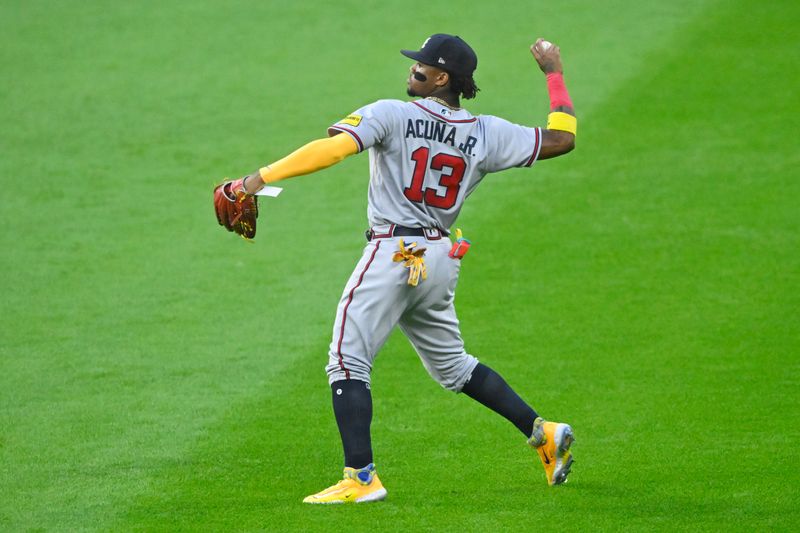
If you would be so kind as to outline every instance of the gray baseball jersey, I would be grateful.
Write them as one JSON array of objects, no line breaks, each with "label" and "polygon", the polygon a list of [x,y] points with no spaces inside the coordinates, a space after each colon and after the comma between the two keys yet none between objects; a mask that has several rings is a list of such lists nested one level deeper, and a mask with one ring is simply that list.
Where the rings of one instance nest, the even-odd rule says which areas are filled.
[{"label": "gray baseball jersey", "polygon": [[[361,108],[329,128],[329,134],[347,133],[357,142],[360,151],[369,149],[370,171],[368,218],[373,234],[347,283],[339,301],[326,370],[331,383],[344,379],[357,379],[369,383],[375,356],[394,328],[398,325],[414,347],[431,376],[449,390],[460,391],[479,361],[465,351],[453,302],[461,261],[449,257],[450,241],[444,236],[456,219],[465,199],[488,173],[514,167],[530,167],[537,158],[541,145],[541,129],[521,126],[493,116],[474,116],[464,109],[453,110],[431,99],[409,102],[382,100]],[[414,287],[408,285],[408,270],[394,259],[401,239],[408,245],[415,241],[426,250],[424,255],[428,278]],[[413,228],[428,228],[423,237],[394,237],[393,232],[397,225]]]},{"label": "gray baseball jersey", "polygon": [[414,101],[381,100],[360,109],[329,128],[329,135],[344,131],[355,139],[361,151],[369,149],[370,163],[370,180],[368,202],[368,218],[370,225],[396,224],[409,227],[427,227],[448,230],[456,219],[465,200],[487,173],[514,167],[531,166],[537,157],[541,146],[541,129],[521,126],[493,116],[483,115],[475,117],[466,110],[452,110],[430,99]]}]

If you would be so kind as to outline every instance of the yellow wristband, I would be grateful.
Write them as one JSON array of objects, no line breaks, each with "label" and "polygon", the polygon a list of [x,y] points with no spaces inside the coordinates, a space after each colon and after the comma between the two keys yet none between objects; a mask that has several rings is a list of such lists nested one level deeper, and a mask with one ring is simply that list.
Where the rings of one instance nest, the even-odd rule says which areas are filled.
[{"label": "yellow wristband", "polygon": [[548,115],[547,130],[554,130],[565,131],[576,135],[577,127],[577,120],[575,116],[562,112],[553,112]]}]

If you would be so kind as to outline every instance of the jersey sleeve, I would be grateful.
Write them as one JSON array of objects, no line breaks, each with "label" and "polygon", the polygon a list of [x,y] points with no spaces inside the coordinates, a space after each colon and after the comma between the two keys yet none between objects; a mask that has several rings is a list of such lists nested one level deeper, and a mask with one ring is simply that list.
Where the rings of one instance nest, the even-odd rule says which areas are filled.
[{"label": "jersey sleeve", "polygon": [[486,172],[495,172],[514,167],[530,167],[537,159],[541,148],[542,140],[542,130],[538,127],[527,127],[515,124],[501,118],[489,116],[484,116],[486,133],[486,137],[489,142],[486,159],[484,160],[483,167]]},{"label": "jersey sleeve", "polygon": [[382,142],[390,132],[394,117],[395,106],[391,100],[380,100],[357,110],[328,128],[328,135],[332,136],[343,132],[350,135],[356,142],[360,152]]}]

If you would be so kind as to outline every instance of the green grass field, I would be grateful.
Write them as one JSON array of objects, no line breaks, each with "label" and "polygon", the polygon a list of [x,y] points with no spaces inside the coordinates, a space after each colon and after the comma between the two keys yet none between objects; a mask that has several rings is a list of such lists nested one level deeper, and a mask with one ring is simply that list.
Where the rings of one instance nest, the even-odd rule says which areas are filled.
[{"label": "green grass field", "polygon": [[[790,1],[542,2],[467,3],[433,2],[98,2],[8,0],[0,5],[0,133],[2,312],[0,323],[0,531],[236,530],[303,531],[796,530],[800,521],[800,160],[799,3]],[[357,156],[321,173],[288,181],[280,199],[263,202],[258,239],[249,245],[216,226],[210,187],[224,176],[240,176],[323,134],[328,124],[378,98],[403,98],[409,61],[398,54],[435,32],[459,33],[481,57],[476,79],[482,91],[469,109],[531,125],[544,124],[548,108],[545,84],[526,47],[541,35],[559,44],[579,121],[578,149],[567,157],[488,177],[465,206],[458,224],[475,243],[462,268],[457,304],[467,348],[499,372],[544,416],[571,422],[576,431],[576,463],[568,485],[551,490],[535,455],[512,426],[467,397],[446,392],[428,377],[407,341],[397,333],[382,350],[373,375],[375,455],[389,499],[373,506],[310,507],[301,498],[334,482],[341,472],[341,451],[324,370],[336,303],[362,248],[366,223],[367,155]]]}]

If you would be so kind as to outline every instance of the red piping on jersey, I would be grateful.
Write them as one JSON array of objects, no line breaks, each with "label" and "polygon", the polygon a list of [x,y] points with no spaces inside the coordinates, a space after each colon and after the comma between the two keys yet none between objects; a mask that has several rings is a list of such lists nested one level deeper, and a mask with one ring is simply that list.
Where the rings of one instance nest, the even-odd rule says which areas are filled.
[{"label": "red piping on jersey", "polygon": [[357,142],[359,146],[359,152],[364,151],[364,145],[359,136],[353,131],[347,128],[342,127],[337,125],[329,126],[329,129],[339,130],[347,133],[351,135]]},{"label": "red piping on jersey", "polygon": [[541,137],[541,128],[536,128],[535,131],[536,132],[533,152],[531,156],[527,161],[524,166],[530,167],[533,162],[537,157],[539,149]]},{"label": "red piping on jersey", "polygon": [[382,241],[377,241],[375,249],[374,249],[370,258],[360,275],[359,280],[349,293],[348,300],[343,310],[343,315],[340,333],[340,338],[337,349],[339,366],[345,373],[345,377],[348,381],[350,378],[350,371],[344,365],[341,351],[348,308],[353,299],[355,290],[359,287],[363,280],[365,274],[372,263]]},{"label": "red piping on jersey", "polygon": [[415,101],[411,102],[412,103],[430,114],[434,115],[434,116],[443,120],[449,123],[468,123],[474,122],[478,119],[474,117],[470,119],[458,120],[452,120],[448,119],[437,113],[428,109],[422,105]]}]

